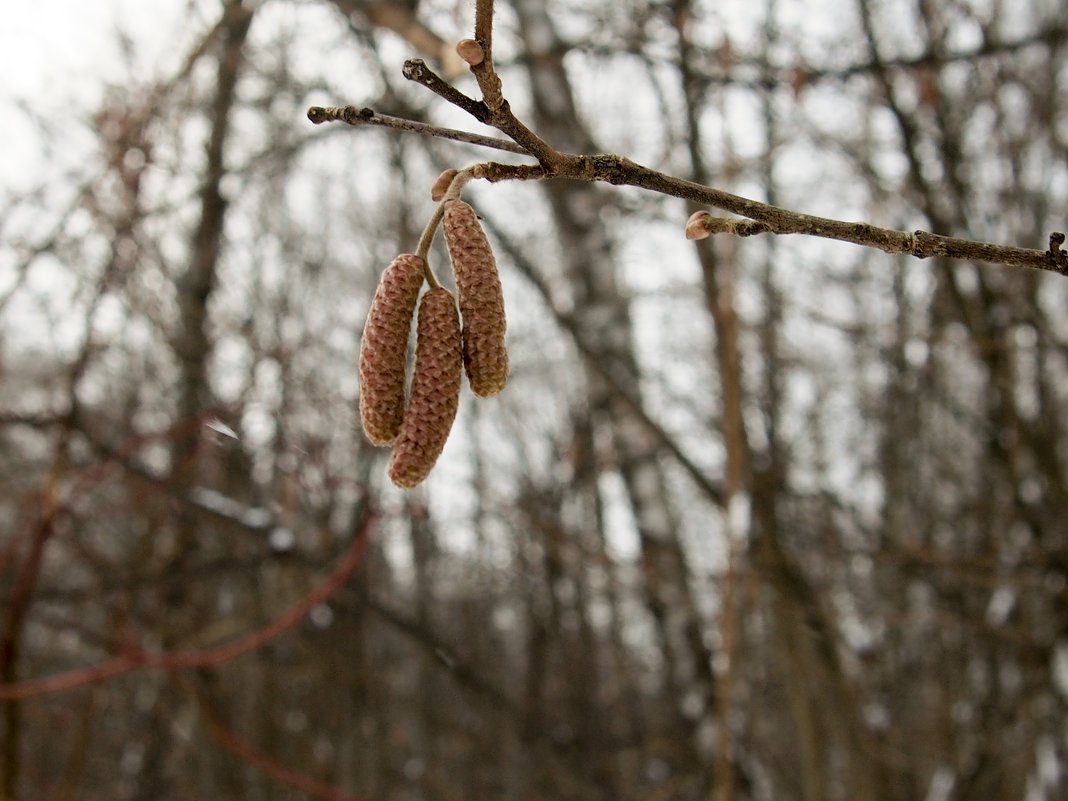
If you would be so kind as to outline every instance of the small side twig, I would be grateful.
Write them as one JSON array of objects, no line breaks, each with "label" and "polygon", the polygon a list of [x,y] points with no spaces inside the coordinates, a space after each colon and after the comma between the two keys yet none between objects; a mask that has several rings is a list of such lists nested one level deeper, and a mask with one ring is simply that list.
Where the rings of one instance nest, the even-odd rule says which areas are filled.
[{"label": "small side twig", "polygon": [[800,234],[848,242],[881,250],[891,254],[910,255],[919,259],[942,257],[968,261],[976,261],[1045,270],[1068,276],[1068,253],[1059,249],[1066,236],[1057,231],[1050,235],[1050,249],[1046,251],[951,237],[920,230],[910,232],[883,228],[860,222],[848,222],[808,215],[768,206],[765,211],[771,218],[781,221],[781,227],[769,220],[716,218],[703,211],[695,212],[687,223],[686,230],[687,239],[700,239],[712,234],[727,233],[743,237],[765,233],[784,234]]},{"label": "small side twig", "polygon": [[482,147],[520,154],[527,154],[527,150],[515,142],[450,128],[445,128],[407,119],[379,113],[370,108],[358,108],[354,106],[320,107],[314,106],[307,110],[308,119],[316,125],[337,120],[353,126],[377,126],[451,140]]},{"label": "small side twig", "polygon": [[425,87],[467,112],[480,122],[494,127],[507,135],[523,149],[521,151],[536,158],[550,174],[557,174],[566,162],[573,162],[575,157],[570,157],[553,148],[525,125],[512,113],[506,100],[495,110],[489,108],[487,104],[470,98],[457,90],[435,73],[421,59],[413,59],[405,62],[402,72],[404,77]]},{"label": "small side twig", "polygon": [[451,104],[463,110],[484,124],[490,124],[491,111],[484,103],[467,96],[435,73],[422,59],[407,59],[402,66],[402,74],[406,79],[421,85],[438,95]]}]

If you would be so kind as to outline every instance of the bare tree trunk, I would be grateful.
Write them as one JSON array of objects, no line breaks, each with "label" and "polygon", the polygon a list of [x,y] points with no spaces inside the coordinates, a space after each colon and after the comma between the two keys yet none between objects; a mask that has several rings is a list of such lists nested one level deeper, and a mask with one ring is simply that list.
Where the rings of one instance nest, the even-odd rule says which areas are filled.
[{"label": "bare tree trunk", "polygon": [[[227,206],[221,186],[226,173],[224,153],[231,124],[231,113],[236,101],[236,90],[243,59],[242,51],[253,17],[254,7],[246,7],[241,0],[227,0],[219,33],[222,40],[222,50],[218,60],[216,91],[210,110],[210,134],[206,145],[207,161],[199,193],[200,216],[192,240],[188,266],[178,282],[179,326],[172,345],[179,361],[180,373],[178,419],[183,425],[192,426],[192,432],[177,443],[172,458],[172,481],[181,488],[189,489],[197,473],[197,456],[200,431],[197,424],[212,405],[213,397],[207,373],[212,344],[208,323],[208,308],[217,280],[217,270],[222,248]],[[181,536],[183,546],[188,544],[193,532],[185,531]]]},{"label": "bare tree trunk", "polygon": [[[177,409],[179,428],[185,434],[174,441],[168,484],[182,496],[194,489],[201,468],[199,451],[202,419],[213,403],[208,371],[212,342],[208,319],[209,303],[216,284],[227,206],[221,187],[226,173],[224,154],[230,131],[238,81],[244,58],[243,51],[256,7],[237,0],[226,0],[217,32],[221,45],[216,72],[216,88],[209,112],[209,133],[206,149],[207,160],[199,191],[199,219],[193,235],[188,266],[177,282],[179,323],[172,345],[179,362],[179,376]],[[152,712],[154,718],[146,744],[136,799],[150,800],[169,794],[175,779],[168,767],[172,759],[168,746],[172,714],[183,703],[170,684],[161,689],[161,698]],[[166,557],[169,571],[181,576],[197,551],[199,515],[183,504],[177,508],[175,539]],[[183,614],[190,596],[183,582],[174,582],[166,592],[163,610]],[[165,647],[172,647],[180,641],[182,624],[170,619],[161,640]]]},{"label": "bare tree trunk", "polygon": [[[689,688],[684,685],[695,681],[707,698],[711,693],[711,655],[699,633],[701,621],[690,591],[686,561],[676,533],[676,518],[667,503],[668,494],[658,459],[659,445],[598,374],[588,371],[590,412],[594,427],[608,427],[618,456],[620,470],[637,523],[642,551],[642,574],[647,607],[654,618],[667,665],[664,677],[672,697],[682,700]],[[546,187],[571,286],[573,303],[584,339],[602,354],[608,370],[635,397],[640,397],[629,310],[618,284],[612,245],[597,214],[605,200],[597,187],[549,183]],[[533,99],[533,119],[538,130],[556,146],[571,152],[596,152],[595,145],[579,124],[570,83],[559,57],[561,42],[542,4],[521,0],[515,4],[526,49]],[[680,724],[691,727],[680,714]]]}]

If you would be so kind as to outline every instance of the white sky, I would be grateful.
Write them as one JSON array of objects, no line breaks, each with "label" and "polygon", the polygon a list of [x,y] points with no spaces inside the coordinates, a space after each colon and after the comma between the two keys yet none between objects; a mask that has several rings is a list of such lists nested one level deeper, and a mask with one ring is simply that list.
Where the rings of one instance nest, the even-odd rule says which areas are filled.
[{"label": "white sky", "polygon": [[35,143],[33,128],[15,104],[24,102],[49,119],[59,120],[73,98],[79,112],[90,107],[101,91],[102,79],[119,74],[119,56],[114,32],[120,27],[136,38],[138,55],[148,63],[167,54],[167,38],[179,27],[185,4],[182,0],[6,0],[0,30],[0,140],[0,190],[27,188],[41,154]]},{"label": "white sky", "polygon": [[118,26],[136,36],[139,47],[148,52],[161,52],[185,8],[182,0],[9,0],[4,10],[4,23],[0,28],[0,64],[4,77],[1,91],[5,94],[44,91],[53,81],[57,90],[63,90],[62,84],[91,86],[99,76],[110,71],[118,63],[113,32]]}]

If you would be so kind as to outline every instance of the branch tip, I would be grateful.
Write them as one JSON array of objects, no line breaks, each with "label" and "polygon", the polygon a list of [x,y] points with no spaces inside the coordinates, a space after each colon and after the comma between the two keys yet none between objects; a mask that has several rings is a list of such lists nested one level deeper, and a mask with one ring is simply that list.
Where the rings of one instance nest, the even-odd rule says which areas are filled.
[{"label": "branch tip", "polygon": [[1060,248],[1066,242],[1066,235],[1062,232],[1052,232],[1049,237],[1049,249],[1046,253],[1052,260],[1062,274],[1068,274],[1068,253]]}]

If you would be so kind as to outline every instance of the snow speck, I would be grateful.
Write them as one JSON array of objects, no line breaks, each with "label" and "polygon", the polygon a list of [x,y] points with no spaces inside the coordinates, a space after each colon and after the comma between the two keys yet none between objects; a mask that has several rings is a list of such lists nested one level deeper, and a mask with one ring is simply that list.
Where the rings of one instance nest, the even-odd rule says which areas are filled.
[{"label": "snow speck", "polygon": [[282,553],[290,551],[294,547],[295,538],[293,532],[288,528],[282,526],[278,526],[271,530],[269,537],[269,543],[271,550],[278,553]]},{"label": "snow speck", "polygon": [[213,419],[205,424],[206,427],[222,435],[238,440],[239,438],[238,434],[229,426],[220,420],[218,419]]},{"label": "snow speck", "polygon": [[1015,592],[1007,587],[1000,587],[993,593],[987,606],[986,617],[988,623],[995,626],[1004,624],[1013,610],[1016,600]]},{"label": "snow speck", "polygon": [[1051,670],[1054,684],[1060,694],[1066,699],[1068,699],[1068,640],[1062,640],[1054,646]]},{"label": "snow speck", "polygon": [[334,612],[327,604],[319,604],[312,609],[309,615],[310,620],[313,625],[320,629],[324,629],[329,628],[334,619]]},{"label": "snow speck", "polygon": [[925,797],[925,801],[948,801],[956,782],[956,776],[952,769],[943,765],[938,768],[932,776],[929,784],[927,793]]}]

